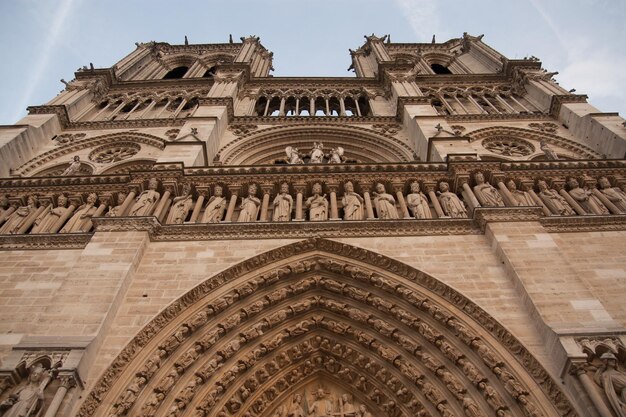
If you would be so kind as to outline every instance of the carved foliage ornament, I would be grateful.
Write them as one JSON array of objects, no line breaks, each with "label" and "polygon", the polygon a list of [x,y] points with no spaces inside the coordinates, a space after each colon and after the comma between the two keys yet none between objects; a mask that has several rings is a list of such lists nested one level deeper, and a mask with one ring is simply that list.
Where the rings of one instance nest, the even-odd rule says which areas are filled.
[{"label": "carved foliage ornament", "polygon": [[137,154],[141,150],[141,146],[133,142],[122,142],[114,144],[101,146],[95,149],[89,154],[89,159],[97,163],[104,164],[113,163],[128,159]]},{"label": "carved foliage ornament", "polygon": [[78,140],[83,138],[87,135],[84,133],[77,133],[73,134],[69,133],[65,133],[65,134],[58,135],[53,138],[57,145],[62,145],[72,143],[76,140]]}]

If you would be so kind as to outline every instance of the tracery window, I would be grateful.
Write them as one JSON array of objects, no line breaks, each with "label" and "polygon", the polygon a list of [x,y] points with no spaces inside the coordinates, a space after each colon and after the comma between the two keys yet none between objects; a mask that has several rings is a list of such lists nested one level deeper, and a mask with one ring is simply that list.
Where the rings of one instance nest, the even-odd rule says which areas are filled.
[{"label": "tracery window", "polygon": [[529,142],[518,138],[500,137],[492,137],[494,138],[489,138],[482,141],[482,146],[492,153],[504,156],[518,157],[527,156],[533,153],[535,150],[534,146]]},{"label": "tracery window", "polygon": [[89,159],[97,163],[105,164],[117,162],[130,158],[138,153],[141,149],[140,145],[130,142],[120,143],[112,145],[105,145],[95,149],[89,154]]}]

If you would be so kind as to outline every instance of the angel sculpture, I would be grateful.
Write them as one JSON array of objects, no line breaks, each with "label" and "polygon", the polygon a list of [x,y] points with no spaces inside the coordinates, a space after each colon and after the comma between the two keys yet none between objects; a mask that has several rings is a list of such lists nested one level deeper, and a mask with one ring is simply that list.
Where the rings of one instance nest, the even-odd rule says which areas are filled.
[{"label": "angel sculpture", "polygon": [[541,142],[540,140],[540,148],[544,153],[544,154],[548,160],[559,160],[559,158],[556,152],[549,146],[547,142],[542,140]]},{"label": "angel sculpture", "polygon": [[339,164],[344,162],[343,153],[344,155],[344,150],[342,147],[338,146],[337,148],[332,148],[330,152],[328,164]]},{"label": "angel sculpture", "polygon": [[314,164],[318,164],[323,162],[324,155],[323,148],[323,143],[321,142],[314,142],[313,147],[313,148],[310,153],[310,158],[309,163]]},{"label": "angel sculpture", "polygon": [[293,147],[288,145],[285,149],[286,156],[286,160],[288,164],[304,164],[304,162],[301,157],[300,157],[298,148]]}]

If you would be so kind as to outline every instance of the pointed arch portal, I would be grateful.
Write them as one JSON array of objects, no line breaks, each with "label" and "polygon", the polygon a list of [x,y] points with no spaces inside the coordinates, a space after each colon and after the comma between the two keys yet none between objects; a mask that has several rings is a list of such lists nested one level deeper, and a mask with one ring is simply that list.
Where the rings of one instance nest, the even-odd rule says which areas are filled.
[{"label": "pointed arch portal", "polygon": [[576,416],[573,407],[544,369],[513,335],[475,304],[456,291],[428,275],[399,262],[364,249],[320,238],[298,242],[255,256],[204,281],[161,312],[124,349],[98,381],[80,409],[78,416],[186,416],[203,417],[370,416]]}]

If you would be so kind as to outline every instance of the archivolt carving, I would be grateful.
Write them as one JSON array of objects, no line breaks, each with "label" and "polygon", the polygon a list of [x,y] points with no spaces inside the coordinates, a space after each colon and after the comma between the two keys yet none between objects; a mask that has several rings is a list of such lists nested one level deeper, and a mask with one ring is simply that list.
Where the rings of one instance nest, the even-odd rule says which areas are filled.
[{"label": "archivolt carving", "polygon": [[25,176],[45,164],[56,159],[60,159],[64,156],[88,148],[101,145],[108,145],[113,146],[120,142],[127,142],[142,143],[162,150],[165,145],[165,141],[158,137],[149,134],[134,132],[120,132],[100,136],[76,140],[71,143],[46,152],[30,160],[15,171],[15,175]]},{"label": "archivolt carving", "polygon": [[496,137],[508,137],[520,140],[533,140],[538,142],[545,141],[550,144],[567,150],[582,159],[596,159],[603,156],[590,148],[572,141],[547,132],[542,132],[534,130],[524,129],[512,127],[497,126],[477,130],[467,134],[470,138],[470,142]]},{"label": "archivolt carving", "polygon": [[205,281],[164,310],[133,339],[107,370],[82,405],[78,416],[132,415],[137,416],[273,416],[295,391],[304,394],[307,405],[312,403],[304,387],[329,384],[349,393],[373,415],[401,416],[482,415],[537,416],[575,415],[574,410],[547,373],[511,334],[462,295],[433,278],[396,261],[356,247],[322,239],[313,239],[288,245],[251,258]]},{"label": "archivolt carving", "polygon": [[125,161],[113,164],[101,173],[101,175],[111,175],[124,174],[128,173],[132,171],[143,171],[150,170],[157,160],[143,159],[133,159],[135,160]]},{"label": "archivolt carving", "polygon": [[323,141],[326,147],[331,148],[339,146],[344,147],[346,153],[361,162],[405,162],[413,160],[412,150],[403,142],[389,135],[374,132],[365,128],[350,126],[318,125],[320,126],[278,126],[265,129],[242,136],[220,149],[219,153],[225,165],[233,165],[272,164],[276,160],[284,158],[284,150],[286,146],[295,146],[301,149],[310,148],[314,141]]}]

